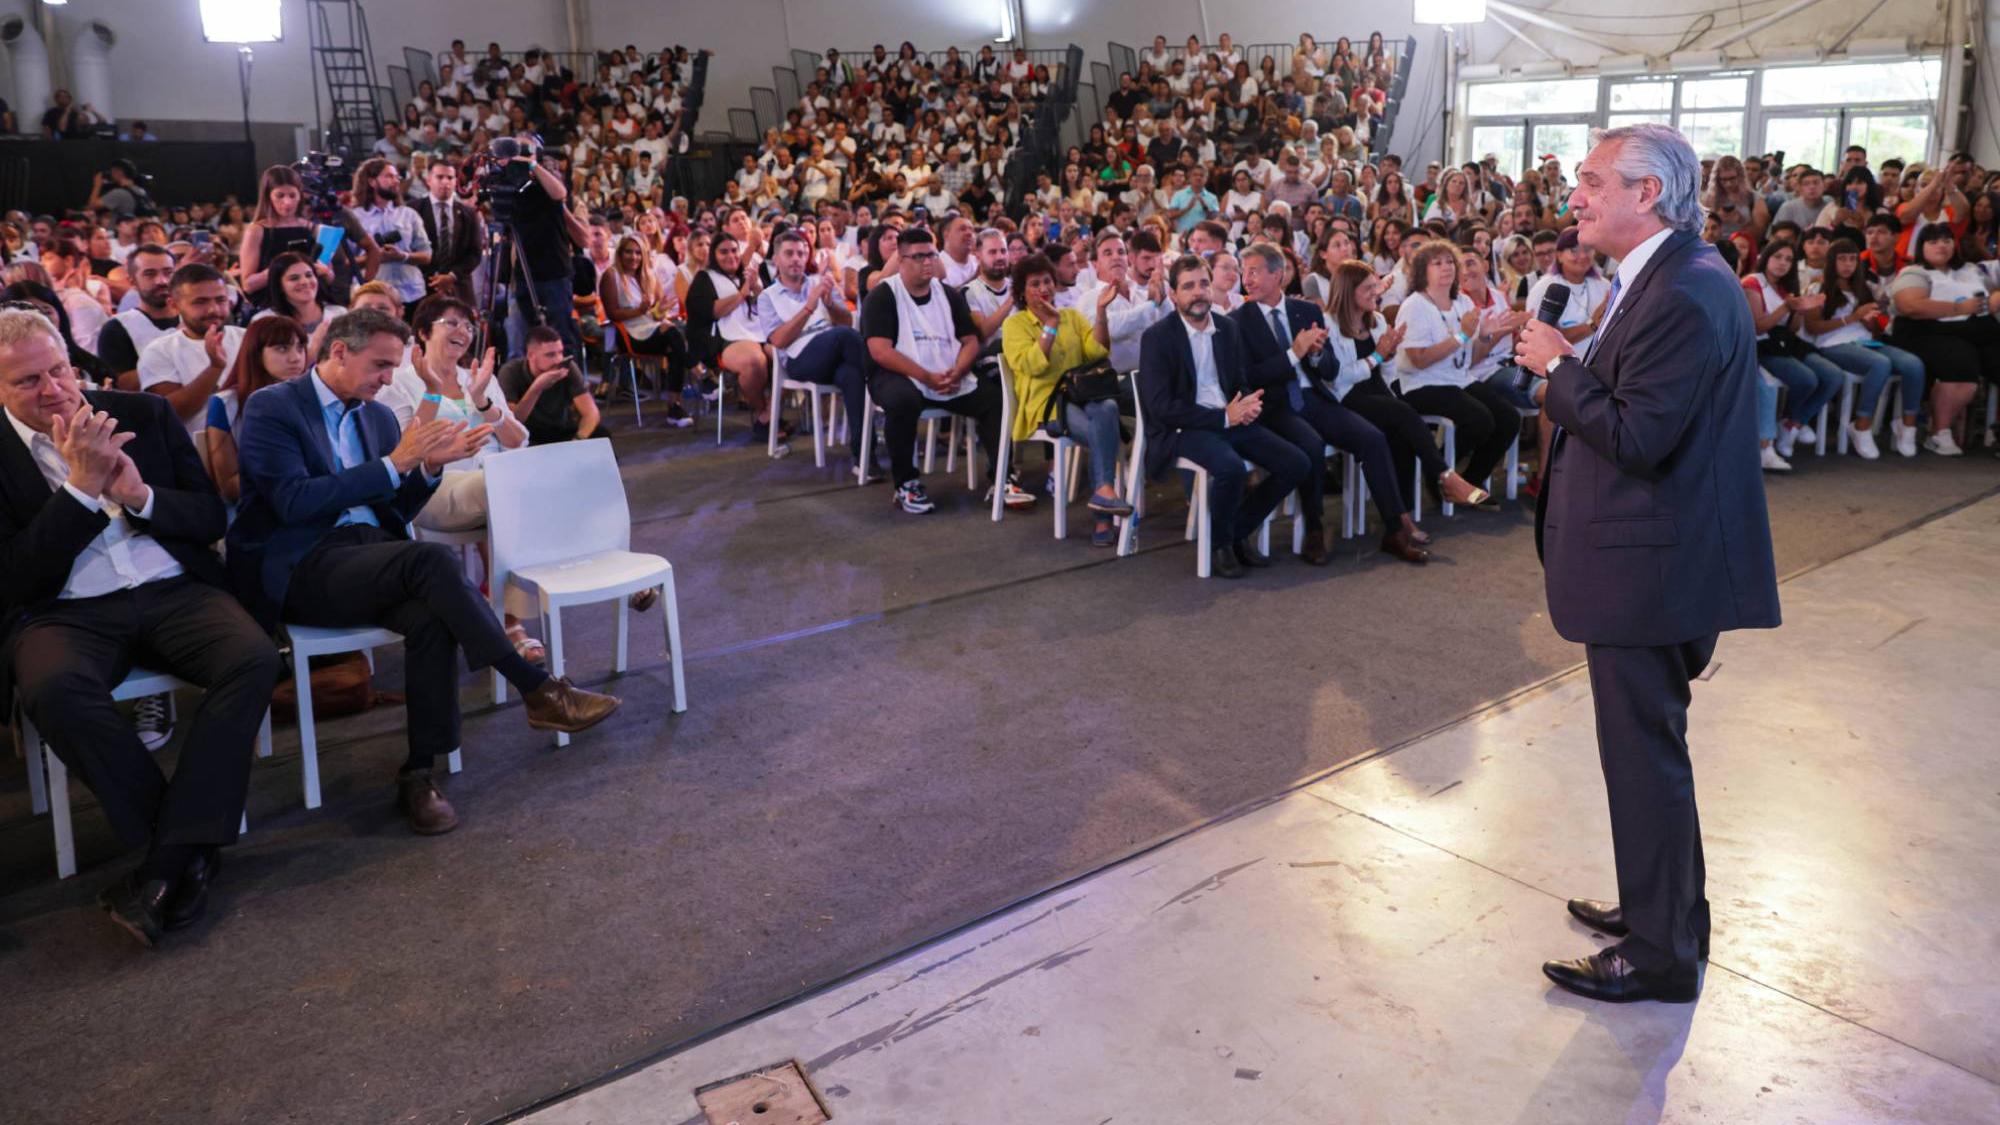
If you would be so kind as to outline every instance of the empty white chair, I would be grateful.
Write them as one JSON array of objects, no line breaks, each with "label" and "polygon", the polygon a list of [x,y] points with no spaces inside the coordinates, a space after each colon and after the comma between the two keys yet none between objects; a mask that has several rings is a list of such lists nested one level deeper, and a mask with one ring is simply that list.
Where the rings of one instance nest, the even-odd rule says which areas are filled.
[{"label": "empty white chair", "polygon": [[[76,875],[77,865],[66,766],[43,740],[30,719],[22,712],[20,719],[24,757],[30,773],[31,797],[36,793],[42,794],[42,802],[36,804],[35,811],[40,812],[44,803],[52,815],[58,879],[66,879]],[[170,674],[135,667],[112,692],[113,701],[125,702],[194,686]],[[258,735],[257,757],[271,757],[271,717],[268,710]],[[239,831],[247,831],[247,812],[241,820]],[[46,772],[46,788],[41,775]]]},{"label": "empty white chair", "polygon": [[[683,656],[672,565],[664,557],[630,551],[631,525],[628,503],[610,442],[582,441],[516,449],[486,459],[493,574],[491,593],[497,614],[506,585],[518,584],[539,600],[550,675],[565,674],[561,611],[568,606],[617,601],[617,634],[614,670],[626,671],[631,594],[658,589],[673,684],[673,711],[686,710]],[[557,731],[556,745],[568,745],[569,735]],[[504,699],[504,683],[495,698]]]},{"label": "empty white chair", "polygon": [[[1067,508],[1076,498],[1084,447],[1069,436],[1055,437],[1037,427],[1027,440],[1052,445],[1054,453],[1051,497],[1054,514],[1054,537],[1059,540],[1067,538]],[[1001,449],[998,454],[998,479],[1004,481],[1009,478],[1014,444],[1012,437],[1015,414],[1018,408],[1010,372],[1002,358],[999,377],[1002,383]],[[992,504],[992,520],[1000,523],[1004,513],[1004,489],[995,488]]]},{"label": "empty white chair", "polygon": [[[297,702],[298,729],[300,737],[304,804],[307,809],[319,809],[322,801],[317,755],[316,721],[310,689],[310,661],[312,657],[360,652],[365,656],[372,672],[374,668],[373,649],[402,642],[402,637],[393,631],[379,626],[327,627],[287,624],[280,627],[280,640],[290,649]],[[454,749],[447,757],[449,773],[457,774],[462,769],[462,750]]]}]

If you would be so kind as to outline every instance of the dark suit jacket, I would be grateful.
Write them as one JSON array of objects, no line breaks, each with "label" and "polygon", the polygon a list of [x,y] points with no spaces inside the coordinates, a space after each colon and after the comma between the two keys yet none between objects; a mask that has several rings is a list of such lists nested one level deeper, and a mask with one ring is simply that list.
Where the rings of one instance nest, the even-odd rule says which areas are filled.
[{"label": "dark suit jacket", "polygon": [[[1177,312],[1162,317],[1143,333],[1135,393],[1144,401],[1147,474],[1157,478],[1177,459],[1179,434],[1185,429],[1224,430],[1226,411],[1197,404],[1194,358],[1185,322]],[[1244,371],[1245,359],[1239,329],[1225,316],[1212,316],[1216,329],[1214,349],[1218,377],[1226,399],[1249,389]]]},{"label": "dark suit jacket", "polygon": [[[1288,413],[1290,409],[1287,387],[1296,380],[1297,370],[1292,363],[1290,339],[1281,341],[1273,334],[1265,305],[1247,301],[1229,315],[1237,324],[1246,355],[1246,374],[1250,388],[1264,390],[1263,407],[1266,413]],[[1315,359],[1307,362],[1311,392],[1328,401],[1336,401],[1328,388],[1338,372],[1331,348],[1323,346]],[[1318,306],[1298,298],[1286,297],[1283,301],[1287,323],[1294,335],[1313,325],[1324,326],[1324,314]]]},{"label": "dark suit jacket", "polygon": [[1543,415],[1561,426],[1536,518],[1552,621],[1565,639],[1605,646],[1673,645],[1729,629],[1775,627],[1781,621],[1758,445],[1754,332],[1738,281],[1715,250],[1690,232],[1675,232],[1664,241],[1622,299],[1589,361],[1556,364],[1547,391]]},{"label": "dark suit jacket", "polygon": [[[110,522],[106,513],[89,511],[65,490],[51,489],[11,423],[0,418],[0,682],[10,679],[5,669],[14,636],[25,617],[54,603],[78,555]],[[130,518],[132,529],[150,535],[178,561],[189,576],[225,588],[224,570],[212,546],[226,531],[226,510],[183,424],[163,397],[148,393],[93,391],[84,395],[89,404],[116,417],[119,431],[138,435],[124,448],[155,493],[151,519]]]},{"label": "dark suit jacket", "polygon": [[346,510],[363,504],[373,511],[382,529],[392,536],[407,537],[407,525],[429,500],[436,487],[420,470],[403,475],[399,484],[392,484],[391,473],[382,461],[402,436],[392,410],[371,400],[360,407],[359,429],[366,462],[344,471],[339,468],[310,373],[258,391],[248,399],[237,427],[241,489],[238,515],[227,536],[229,569],[241,598],[265,624],[274,624],[284,600],[292,570],[335,526]]},{"label": "dark suit jacket", "polygon": [[437,213],[432,199],[427,192],[409,204],[419,217],[433,248],[431,263],[423,269],[427,278],[441,274],[449,274],[457,279],[459,299],[469,302],[473,300],[471,277],[479,262],[484,244],[483,223],[475,210],[462,201],[454,201],[451,244],[446,246],[438,240]]}]

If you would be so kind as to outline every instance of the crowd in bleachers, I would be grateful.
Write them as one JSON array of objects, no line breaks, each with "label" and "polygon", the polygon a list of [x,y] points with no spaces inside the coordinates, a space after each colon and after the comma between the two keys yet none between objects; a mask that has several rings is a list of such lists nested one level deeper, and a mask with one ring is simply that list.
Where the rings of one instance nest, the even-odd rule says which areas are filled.
[{"label": "crowd in bleachers", "polygon": [[[1147,478],[1198,470],[1214,544],[1202,567],[1232,578],[1272,562],[1257,533],[1281,505],[1294,504],[1304,562],[1329,562],[1328,491],[1365,488],[1388,555],[1417,564],[1429,558],[1425,503],[1489,510],[1537,482],[1540,382],[1511,362],[1514,333],[1551,295],[1562,334],[1585,351],[1608,301],[1613,268],[1577,242],[1560,160],[1513,174],[1495,158],[1419,171],[1369,145],[1386,123],[1398,60],[1380,41],[1298,44],[1251,67],[1225,34],[1215,45],[1152,43],[1076,145],[1021,198],[1009,198],[1005,171],[1054,75],[1017,53],[901,50],[827,61],[717,200],[670,197],[662,179],[684,133],[686,49],[607,51],[594,76],[454,45],[393,130],[352,170],[266,169],[255,200],[158,208],[123,163],[68,215],[5,215],[0,378],[13,428],[57,499],[0,512],[12,620],[67,600],[205,574],[217,539],[244,566],[233,586],[259,618],[384,623],[431,638],[397,802],[417,832],[449,831],[457,817],[428,772],[457,730],[441,667],[460,648],[522,689],[535,725],[582,730],[617,705],[539,670],[548,656],[516,599],[491,612],[448,551],[410,536],[474,531],[487,521],[484,463],[510,450],[608,434],[607,408],[641,389],[604,359],[658,370],[672,427],[734,394],[756,443],[788,451],[784,395],[823,387],[858,480],[885,479],[901,512],[934,512],[925,478],[940,420],[984,463],[993,512],[1071,503],[1067,490],[1022,468],[1015,443],[1050,443],[1052,471],[1073,445],[1094,546],[1131,548]],[[1827,407],[1861,458],[1876,459],[1879,416],[1897,455],[1962,454],[1979,382],[2000,383],[2000,190],[1962,156],[1933,168],[1849,150],[1837,170],[1726,156],[1706,163],[1707,239],[1736,264],[1760,334],[1765,468],[1785,472]],[[157,779],[119,744],[96,760],[47,707],[78,684],[26,679],[23,701],[92,788],[131,787],[120,834],[154,850],[113,914],[151,937],[212,875],[214,808],[200,837],[160,842]],[[474,191],[472,161],[505,137],[566,142],[529,157],[514,218],[545,323],[483,255],[491,216]],[[237,681],[267,679],[264,656],[231,618]],[[163,707],[148,705],[134,749],[164,738]],[[128,430],[158,449],[142,466],[113,440]]]}]

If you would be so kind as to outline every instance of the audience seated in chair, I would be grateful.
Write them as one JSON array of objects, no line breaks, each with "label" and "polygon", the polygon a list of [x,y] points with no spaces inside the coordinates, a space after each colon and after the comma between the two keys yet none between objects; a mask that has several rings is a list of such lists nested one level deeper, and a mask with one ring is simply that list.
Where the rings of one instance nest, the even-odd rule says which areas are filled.
[{"label": "audience seated in chair", "polygon": [[808,275],[813,250],[805,234],[796,228],[779,233],[772,242],[772,260],[777,276],[757,297],[756,324],[774,350],[785,354],[785,374],[788,379],[834,386],[840,390],[849,422],[849,452],[858,458],[865,419],[868,351],[840,290],[841,281],[836,270],[825,268]]},{"label": "audience seated in chair", "polygon": [[288,316],[272,315],[257,318],[246,331],[237,358],[216,394],[209,400],[207,424],[198,437],[206,467],[221,496],[233,508],[240,498],[237,431],[245,401],[259,389],[300,376],[308,365],[308,334],[302,325]]}]

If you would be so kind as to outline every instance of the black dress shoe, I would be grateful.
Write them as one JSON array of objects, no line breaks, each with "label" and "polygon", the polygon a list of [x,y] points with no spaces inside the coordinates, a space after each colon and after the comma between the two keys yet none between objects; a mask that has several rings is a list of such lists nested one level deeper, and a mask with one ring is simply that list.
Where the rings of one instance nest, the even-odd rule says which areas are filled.
[{"label": "black dress shoe", "polygon": [[[1615,937],[1624,937],[1630,932],[1622,916],[1622,908],[1619,904],[1593,900],[1568,900],[1567,908],[1569,913],[1580,922],[1594,930]],[[1698,955],[1703,961],[1709,957],[1709,937],[1703,932],[1698,941]]]},{"label": "black dress shoe", "polygon": [[186,928],[199,919],[205,911],[210,886],[219,870],[219,852],[211,847],[199,850],[184,872],[179,882],[163,904],[163,925],[165,930],[174,931]]},{"label": "black dress shoe", "polygon": [[1257,549],[1248,538],[1235,542],[1234,552],[1238,560],[1246,567],[1265,568],[1273,565],[1270,557]]},{"label": "black dress shoe", "polygon": [[1654,1000],[1673,1003],[1689,1003],[1697,999],[1699,978],[1695,970],[1663,974],[1647,974],[1631,965],[1615,945],[1586,957],[1572,960],[1552,960],[1544,964],[1543,971],[1550,980],[1566,990],[1590,999],[1614,1003]]},{"label": "black dress shoe", "polygon": [[1332,558],[1327,543],[1326,533],[1323,527],[1308,527],[1304,534],[1302,560],[1310,566],[1327,566]]},{"label": "black dress shoe", "polygon": [[1245,570],[1232,547],[1221,547],[1213,550],[1211,568],[1213,574],[1222,578],[1239,579],[1244,576]]},{"label": "black dress shoe", "polygon": [[174,884],[162,879],[141,881],[135,874],[121,879],[100,894],[98,902],[115,922],[147,948],[154,948],[163,932],[163,910]]}]

